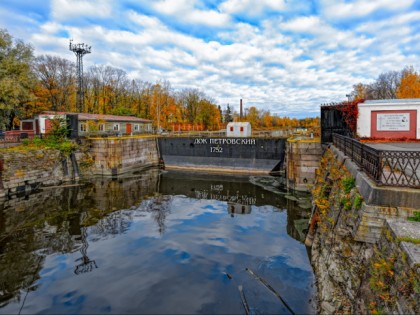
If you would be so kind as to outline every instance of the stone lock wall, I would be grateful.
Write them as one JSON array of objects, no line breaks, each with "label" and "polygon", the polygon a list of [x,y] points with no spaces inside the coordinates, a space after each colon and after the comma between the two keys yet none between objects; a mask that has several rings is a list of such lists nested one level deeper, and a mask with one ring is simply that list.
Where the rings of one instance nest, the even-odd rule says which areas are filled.
[{"label": "stone lock wall", "polygon": [[315,172],[319,165],[319,161],[322,155],[322,148],[319,139],[293,138],[287,139],[286,148],[286,158],[287,166],[286,170],[287,178],[287,187],[294,190],[301,191],[309,191],[309,186],[313,184],[315,180]]},{"label": "stone lock wall", "polygon": [[126,137],[126,138],[86,140],[75,153],[66,158],[57,150],[45,150],[47,149],[21,151],[17,150],[0,152],[0,197],[11,196],[21,193],[27,193],[42,187],[57,185],[67,181],[93,175],[118,175],[130,171],[158,165],[159,159],[158,149],[155,138],[144,138]]},{"label": "stone lock wall", "polygon": [[[419,245],[415,243],[420,240],[419,223],[407,221],[407,216],[412,215],[415,209],[386,213],[384,207],[367,205],[355,179],[346,167],[344,161],[337,158],[329,148],[321,160],[312,192],[314,208],[312,219],[318,222],[311,250],[312,263],[317,279],[319,312],[323,314],[343,313],[347,314],[390,314],[420,314],[420,262]],[[417,231],[414,236],[406,237],[400,233],[407,230]],[[374,212],[373,216],[367,217],[366,213]]]},{"label": "stone lock wall", "polygon": [[[157,143],[155,137],[115,137],[113,138],[102,138],[86,139],[84,145],[90,149],[88,149],[91,160],[91,164],[87,170],[95,175],[117,175],[134,170],[158,165],[159,161],[159,155]],[[78,157],[78,160],[81,161],[83,157]]]},{"label": "stone lock wall", "polygon": [[62,164],[62,157],[60,152],[56,150],[34,150],[36,151],[14,152],[4,152],[0,154],[0,159],[2,162],[2,167],[0,181],[0,196],[12,195],[17,193],[35,189],[41,186],[49,186],[59,184],[63,180],[64,176]]}]

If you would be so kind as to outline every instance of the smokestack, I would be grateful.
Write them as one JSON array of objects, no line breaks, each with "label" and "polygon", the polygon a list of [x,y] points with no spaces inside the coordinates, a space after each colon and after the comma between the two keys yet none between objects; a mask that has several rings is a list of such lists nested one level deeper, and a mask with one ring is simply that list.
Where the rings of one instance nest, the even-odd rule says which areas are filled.
[{"label": "smokestack", "polygon": [[243,108],[242,99],[240,99],[240,119],[244,118],[243,117]]}]

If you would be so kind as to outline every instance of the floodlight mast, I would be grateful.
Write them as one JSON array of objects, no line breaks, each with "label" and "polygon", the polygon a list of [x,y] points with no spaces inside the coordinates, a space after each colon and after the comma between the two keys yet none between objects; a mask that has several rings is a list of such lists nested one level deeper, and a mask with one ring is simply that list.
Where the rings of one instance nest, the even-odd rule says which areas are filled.
[{"label": "floodlight mast", "polygon": [[70,50],[74,52],[77,58],[77,78],[78,82],[77,99],[76,105],[78,113],[83,111],[84,94],[83,81],[83,55],[91,53],[91,46],[88,46],[83,43],[73,44],[73,40],[70,40],[69,49]]}]

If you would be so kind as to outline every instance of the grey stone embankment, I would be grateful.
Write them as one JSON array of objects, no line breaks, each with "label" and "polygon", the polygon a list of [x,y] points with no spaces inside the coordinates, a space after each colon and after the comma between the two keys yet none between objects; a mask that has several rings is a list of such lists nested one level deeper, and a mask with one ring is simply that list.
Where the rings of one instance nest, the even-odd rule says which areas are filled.
[{"label": "grey stone embankment", "polygon": [[65,176],[63,170],[61,153],[57,150],[40,150],[29,151],[8,151],[0,153],[0,159],[2,162],[2,166],[0,182],[0,196],[12,195],[17,193],[35,189],[41,186],[47,186],[60,184],[63,180]]},{"label": "grey stone embankment", "polygon": [[420,223],[406,220],[420,209],[377,204],[368,205],[358,180],[347,167],[351,161],[339,157],[335,151],[327,150],[322,159],[313,190],[313,201],[316,206],[315,216],[318,220],[318,226],[315,233],[311,251],[313,268],[317,278],[319,313],[324,314],[346,313],[351,314],[420,314],[420,262],[419,257]]},{"label": "grey stone embankment", "polygon": [[94,175],[116,175],[143,168],[154,166],[158,166],[159,162],[159,151],[156,137],[137,137],[132,137],[93,138],[84,140],[83,144],[87,149],[84,155],[79,153],[78,158],[81,163],[86,165],[85,171]]},{"label": "grey stone embankment", "polygon": [[156,138],[122,137],[114,139],[95,139],[85,140],[75,153],[66,157],[60,151],[51,149],[25,150],[5,150],[0,153],[0,197],[10,197],[20,193],[27,193],[42,187],[58,185],[71,180],[78,180],[79,176],[86,177],[96,175],[117,175],[154,166],[158,166],[159,156]]}]

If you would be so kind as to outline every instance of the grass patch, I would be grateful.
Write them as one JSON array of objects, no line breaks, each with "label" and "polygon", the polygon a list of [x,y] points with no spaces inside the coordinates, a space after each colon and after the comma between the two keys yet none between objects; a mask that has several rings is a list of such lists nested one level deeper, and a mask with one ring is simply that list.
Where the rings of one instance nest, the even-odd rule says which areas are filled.
[{"label": "grass patch", "polygon": [[360,194],[356,194],[354,199],[353,206],[354,209],[359,210],[361,208],[363,200],[363,198]]},{"label": "grass patch", "polygon": [[411,237],[398,237],[397,240],[399,242],[407,242],[412,243],[418,245],[420,244],[420,239]]},{"label": "grass patch", "polygon": [[59,150],[64,156],[68,156],[73,151],[77,148],[77,144],[67,139],[58,139],[54,137],[48,137],[44,138],[35,138],[31,140],[26,140],[22,141],[22,145],[14,148],[10,148],[9,151],[13,151],[13,149],[20,151],[25,151],[44,149],[50,149]]},{"label": "grass patch", "polygon": [[413,217],[409,217],[407,218],[409,221],[420,222],[420,213],[419,211],[415,211],[414,214],[414,216]]},{"label": "grass patch", "polygon": [[4,149],[4,151],[11,152],[21,152],[46,149],[51,149],[60,151],[64,156],[69,156],[79,145],[66,138],[70,131],[64,119],[57,118],[52,120],[51,129],[46,137],[40,138],[26,139],[22,141],[21,145],[14,147]]},{"label": "grass patch", "polygon": [[346,194],[351,192],[350,191],[355,187],[355,178],[351,177],[346,177],[342,180],[343,190]]}]

